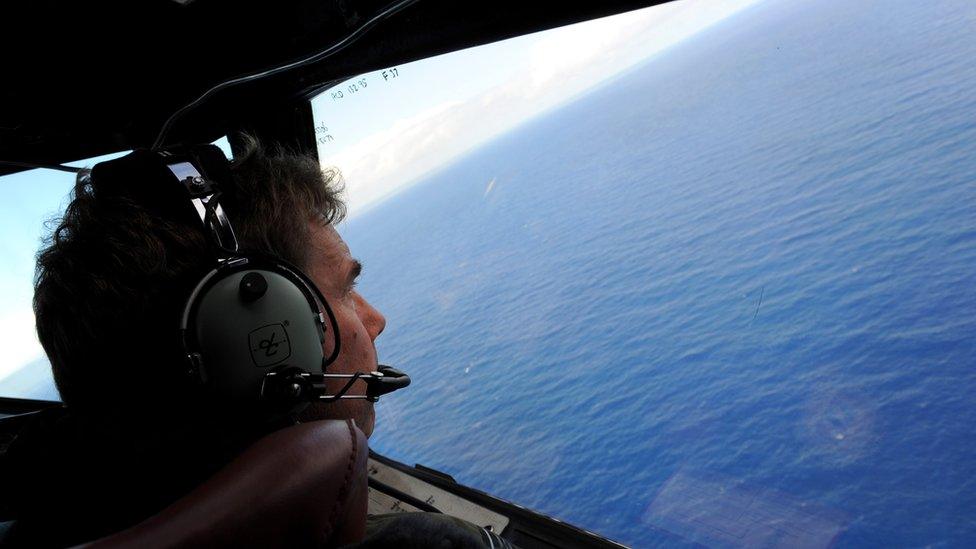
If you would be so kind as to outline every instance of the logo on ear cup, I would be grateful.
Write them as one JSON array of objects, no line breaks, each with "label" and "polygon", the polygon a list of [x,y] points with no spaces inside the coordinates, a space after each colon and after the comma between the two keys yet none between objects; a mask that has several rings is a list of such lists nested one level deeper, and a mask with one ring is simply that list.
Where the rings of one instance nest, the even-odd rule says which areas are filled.
[{"label": "logo on ear cup", "polygon": [[291,353],[290,341],[286,330],[283,324],[277,323],[267,325],[252,331],[249,335],[249,342],[252,361],[256,367],[265,367],[277,364],[287,359]]}]

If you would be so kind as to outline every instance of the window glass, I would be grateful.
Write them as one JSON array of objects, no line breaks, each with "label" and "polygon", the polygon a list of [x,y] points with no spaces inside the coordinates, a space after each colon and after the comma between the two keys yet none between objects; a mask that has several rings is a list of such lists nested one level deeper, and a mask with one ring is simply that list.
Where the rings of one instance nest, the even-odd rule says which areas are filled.
[{"label": "window glass", "polygon": [[313,101],[321,159],[344,172],[351,215],[340,231],[365,266],[360,292],[387,316],[387,330],[377,341],[381,359],[412,374],[413,386],[381,401],[371,446],[396,458],[445,470],[461,481],[635,546],[966,546],[976,543],[972,482],[976,469],[976,283],[976,122],[976,5],[966,0],[898,3],[770,0],[762,2],[677,2],[368,73],[328,90]]},{"label": "window glass", "polygon": [[5,237],[0,242],[0,252],[4,258],[0,268],[0,284],[4,290],[0,294],[0,333],[3,339],[5,352],[0,367],[0,396],[9,397],[47,399],[57,399],[48,362],[37,340],[32,309],[34,262],[45,231],[45,221],[56,215],[63,207],[74,183],[74,174],[45,170],[31,170],[0,178],[5,196],[0,217],[0,229]]}]

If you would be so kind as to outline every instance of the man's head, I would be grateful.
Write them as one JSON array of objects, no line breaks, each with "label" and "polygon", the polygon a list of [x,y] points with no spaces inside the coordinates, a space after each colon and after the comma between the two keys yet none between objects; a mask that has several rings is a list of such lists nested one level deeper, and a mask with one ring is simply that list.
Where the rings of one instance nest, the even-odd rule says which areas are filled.
[{"label": "man's head", "polygon": [[[212,255],[202,229],[192,215],[166,215],[136,191],[142,180],[108,190],[96,182],[78,182],[72,201],[45,249],[39,254],[34,307],[39,338],[52,363],[56,383],[65,403],[82,409],[191,408],[206,404],[206,395],[197,392],[187,380],[178,334],[179,313],[193,284],[212,266]],[[335,310],[343,342],[342,352],[330,370],[347,372],[375,370],[376,362],[372,341],[382,329],[383,318],[348,287],[354,262],[332,225],[342,218],[345,208],[339,197],[337,173],[323,173],[315,159],[278,150],[269,153],[253,141],[233,166],[233,181],[223,182],[221,202],[231,219],[243,250],[274,255],[307,271]],[[366,429],[372,427],[372,408],[364,405],[344,409]],[[331,410],[333,416],[344,410]]]}]

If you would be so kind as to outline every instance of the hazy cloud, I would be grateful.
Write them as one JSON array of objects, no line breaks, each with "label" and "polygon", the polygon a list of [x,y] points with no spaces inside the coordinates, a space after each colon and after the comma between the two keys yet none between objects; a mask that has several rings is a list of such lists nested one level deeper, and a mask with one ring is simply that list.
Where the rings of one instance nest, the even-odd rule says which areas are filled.
[{"label": "hazy cloud", "polygon": [[[447,102],[404,119],[349,146],[323,160],[340,169],[345,175],[350,213],[354,216],[432,170],[447,163],[461,154],[533,116],[554,107],[604,80],[693,35],[758,0],[730,0],[726,1],[684,0],[647,9],[547,31],[533,38],[522,69],[516,76],[486,89],[472,100]],[[436,58],[420,63],[438,63]]]}]

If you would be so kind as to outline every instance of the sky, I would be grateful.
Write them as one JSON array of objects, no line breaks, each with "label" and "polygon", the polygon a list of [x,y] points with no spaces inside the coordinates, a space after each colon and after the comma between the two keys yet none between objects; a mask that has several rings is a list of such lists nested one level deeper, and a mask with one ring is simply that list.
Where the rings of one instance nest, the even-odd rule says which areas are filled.
[{"label": "sky", "polygon": [[[350,218],[355,217],[459,156],[498,135],[561,104],[637,64],[763,0],[684,0],[489,44],[362,75],[318,96],[312,101],[322,165],[339,167],[344,176]],[[32,170],[0,178],[7,199],[0,206],[0,257],[0,335],[5,353],[0,365],[0,396],[27,396],[4,394],[3,378],[44,355],[37,341],[31,305],[35,257],[43,238],[50,233],[50,222],[63,211],[75,178],[72,174],[43,170]],[[88,166],[119,154],[71,163],[78,166]],[[219,142],[228,151],[226,140]]]},{"label": "sky", "polygon": [[566,102],[589,89],[758,2],[754,0],[682,0],[601,19],[589,21],[434,57],[357,77],[319,95],[312,101],[319,141],[319,155],[324,165],[337,167],[344,176],[350,217],[355,217],[430,172],[505,131]]}]

